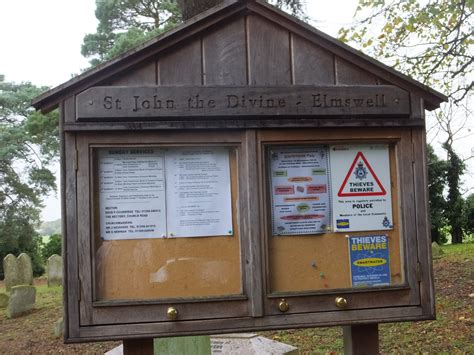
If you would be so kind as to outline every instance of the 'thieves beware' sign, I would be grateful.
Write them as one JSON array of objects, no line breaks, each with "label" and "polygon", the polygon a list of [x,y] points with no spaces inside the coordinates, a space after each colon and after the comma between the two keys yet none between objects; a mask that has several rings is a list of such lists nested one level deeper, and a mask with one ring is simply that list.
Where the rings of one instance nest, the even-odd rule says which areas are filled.
[{"label": "'thieves beware' sign", "polygon": [[332,189],[335,193],[333,197],[333,224],[336,231],[357,231],[388,230],[393,228],[392,221],[392,211],[390,171],[389,148],[387,144],[367,144],[361,145],[355,144],[353,145],[336,145],[330,147],[330,158]]},{"label": "'thieves beware' sign", "polygon": [[389,249],[389,241],[387,235],[368,235],[364,236],[348,236],[349,246],[350,264],[352,287],[383,286],[390,285],[390,272]]}]

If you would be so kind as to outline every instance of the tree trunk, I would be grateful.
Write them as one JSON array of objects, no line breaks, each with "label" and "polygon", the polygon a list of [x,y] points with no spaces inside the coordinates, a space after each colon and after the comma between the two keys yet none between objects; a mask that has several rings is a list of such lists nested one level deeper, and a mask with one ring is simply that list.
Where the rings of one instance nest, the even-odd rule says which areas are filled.
[{"label": "tree trunk", "polygon": [[455,152],[452,146],[453,140],[451,135],[443,145],[443,148],[447,151],[448,155],[447,159],[448,163],[447,176],[448,191],[447,202],[447,219],[451,230],[452,244],[458,244],[463,242],[463,231],[462,227],[463,221],[463,217],[464,201],[460,192],[460,179],[465,167],[463,162]]},{"label": "tree trunk", "polygon": [[196,15],[210,8],[215,6],[224,0],[177,0],[180,9],[182,14],[183,20],[187,20]]}]

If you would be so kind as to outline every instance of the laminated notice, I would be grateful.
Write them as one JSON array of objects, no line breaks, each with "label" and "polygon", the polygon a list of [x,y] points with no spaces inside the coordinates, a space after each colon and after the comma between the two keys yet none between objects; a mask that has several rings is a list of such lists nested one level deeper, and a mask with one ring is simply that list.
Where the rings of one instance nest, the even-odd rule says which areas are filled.
[{"label": "laminated notice", "polygon": [[271,180],[272,224],[273,235],[294,235],[326,233],[330,228],[331,217],[330,210],[330,202],[328,162],[328,151],[327,146],[319,146],[283,147],[274,147],[269,151]]}]

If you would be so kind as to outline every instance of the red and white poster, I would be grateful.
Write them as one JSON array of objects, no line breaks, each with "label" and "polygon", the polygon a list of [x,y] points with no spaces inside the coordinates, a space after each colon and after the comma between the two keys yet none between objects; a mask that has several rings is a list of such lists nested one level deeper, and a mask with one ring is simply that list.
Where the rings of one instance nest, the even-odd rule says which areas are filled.
[{"label": "red and white poster", "polygon": [[330,147],[330,162],[331,180],[333,195],[333,224],[336,232],[355,231],[389,230],[393,228],[390,171],[389,147],[385,144],[368,144],[364,145],[335,145]]}]

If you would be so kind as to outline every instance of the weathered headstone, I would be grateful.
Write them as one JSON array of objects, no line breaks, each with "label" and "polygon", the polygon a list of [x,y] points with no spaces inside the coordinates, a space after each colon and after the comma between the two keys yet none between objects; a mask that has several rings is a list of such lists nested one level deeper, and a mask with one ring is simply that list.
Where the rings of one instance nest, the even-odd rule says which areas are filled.
[{"label": "weathered headstone", "polygon": [[53,328],[53,333],[56,338],[61,337],[64,332],[64,320],[62,317],[54,323]]},{"label": "weathered headstone", "polygon": [[30,310],[34,307],[36,296],[36,290],[34,286],[26,285],[18,285],[11,288],[10,296],[6,312],[7,318],[14,318]]},{"label": "weathered headstone", "polygon": [[439,258],[440,258],[443,253],[444,255],[444,253],[439,244],[435,242],[433,242],[432,245],[432,256],[434,259]]},{"label": "weathered headstone", "polygon": [[48,258],[47,265],[47,269],[48,287],[58,286],[62,285],[62,257],[58,255],[54,254]]},{"label": "weathered headstone", "polygon": [[6,308],[8,304],[9,296],[5,293],[0,293],[0,309],[5,308]]},{"label": "weathered headstone", "polygon": [[298,348],[260,336],[251,333],[249,334],[231,334],[212,336],[211,341],[212,355],[223,354],[239,354],[252,355],[263,354],[286,355],[295,355],[299,354]]},{"label": "weathered headstone", "polygon": [[13,286],[19,285],[18,284],[18,264],[17,259],[14,255],[10,254],[8,254],[3,260],[4,279],[6,291],[9,292]]},{"label": "weathered headstone", "polygon": [[32,285],[33,283],[33,272],[31,259],[28,254],[24,253],[21,253],[18,257],[17,261],[18,265],[18,285]]}]

